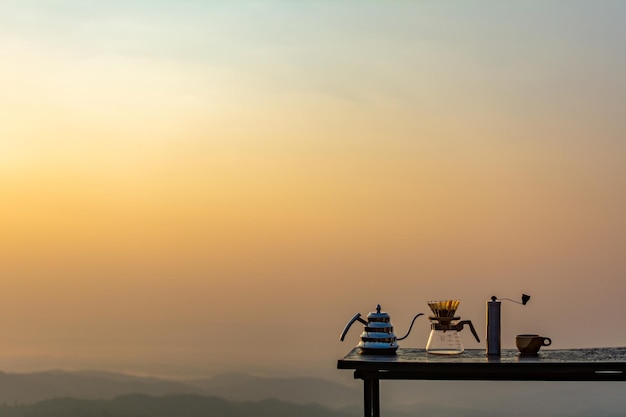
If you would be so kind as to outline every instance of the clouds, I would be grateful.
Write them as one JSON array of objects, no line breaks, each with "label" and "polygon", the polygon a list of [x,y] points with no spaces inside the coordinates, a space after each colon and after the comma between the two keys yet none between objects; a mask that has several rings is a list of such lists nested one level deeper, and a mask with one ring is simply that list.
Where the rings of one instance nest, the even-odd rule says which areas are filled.
[{"label": "clouds", "polygon": [[321,92],[342,100],[369,101],[385,96],[410,104],[444,100],[451,104],[466,96],[533,109],[527,103],[531,93],[554,89],[556,94],[563,94],[593,78],[594,85],[602,85],[607,76],[618,83],[618,73],[606,72],[623,65],[624,59],[618,47],[620,29],[615,18],[622,12],[619,5],[606,2],[592,6],[584,2],[541,4],[507,5],[450,3],[441,6],[430,2],[393,2],[382,4],[374,2],[302,2],[295,4],[276,1],[256,2],[211,2],[148,3],[136,1],[101,4],[90,2],[36,3],[5,5],[6,26],[51,52],[75,54],[76,59],[112,56],[140,57],[157,63],[167,61],[202,70],[230,73],[238,82],[277,90]]}]

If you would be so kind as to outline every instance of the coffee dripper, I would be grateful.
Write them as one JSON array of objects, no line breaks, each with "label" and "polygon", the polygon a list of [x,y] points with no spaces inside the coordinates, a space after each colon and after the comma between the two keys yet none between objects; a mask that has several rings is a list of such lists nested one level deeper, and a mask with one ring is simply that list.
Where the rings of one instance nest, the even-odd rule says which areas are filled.
[{"label": "coffee dripper", "polygon": [[468,325],[477,342],[481,342],[471,320],[465,320],[459,321],[461,317],[456,317],[455,314],[460,302],[459,300],[445,300],[443,301],[432,301],[428,303],[434,315],[428,318],[431,322],[431,330],[426,347],[426,351],[431,354],[448,355],[454,355],[464,353],[464,348],[460,340],[459,332],[463,330],[464,326]]}]

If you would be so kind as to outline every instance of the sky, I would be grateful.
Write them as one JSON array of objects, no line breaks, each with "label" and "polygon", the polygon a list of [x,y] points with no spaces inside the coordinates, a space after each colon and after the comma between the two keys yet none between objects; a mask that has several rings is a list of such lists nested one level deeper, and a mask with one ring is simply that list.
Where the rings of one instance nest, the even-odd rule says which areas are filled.
[{"label": "sky", "polygon": [[[4,0],[0,3],[0,332],[0,371],[23,372],[50,369],[100,369],[150,375],[197,376],[233,370],[278,375],[335,375],[336,361],[359,342],[358,322],[342,343],[338,334],[355,313],[367,314],[380,303],[401,336],[416,313],[427,313],[428,300],[460,299],[459,316],[472,321],[484,338],[485,302],[491,297],[519,299],[523,292],[532,296],[527,306],[503,302],[503,348],[514,347],[515,333],[538,333],[552,338],[554,348],[626,345],[626,336],[620,330],[626,311],[626,118],[626,51],[621,45],[625,35],[626,4],[619,1],[314,1],[174,1]],[[431,327],[420,317],[402,347],[424,347]],[[484,348],[466,330],[461,336],[466,348]]]}]

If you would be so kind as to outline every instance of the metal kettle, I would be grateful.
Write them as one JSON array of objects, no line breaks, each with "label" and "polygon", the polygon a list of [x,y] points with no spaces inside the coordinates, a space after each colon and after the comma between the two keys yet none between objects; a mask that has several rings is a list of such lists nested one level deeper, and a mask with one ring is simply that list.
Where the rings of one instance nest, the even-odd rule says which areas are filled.
[{"label": "metal kettle", "polygon": [[395,354],[399,346],[397,341],[405,339],[410,333],[415,320],[424,313],[417,314],[413,319],[406,335],[399,338],[395,336],[389,314],[381,311],[381,306],[378,304],[375,312],[368,313],[367,317],[367,321],[361,318],[361,313],[357,313],[347,324],[343,330],[339,340],[343,341],[348,331],[354,322],[358,321],[365,325],[364,331],[360,334],[360,341],[357,347],[362,354],[369,354],[390,355]]}]

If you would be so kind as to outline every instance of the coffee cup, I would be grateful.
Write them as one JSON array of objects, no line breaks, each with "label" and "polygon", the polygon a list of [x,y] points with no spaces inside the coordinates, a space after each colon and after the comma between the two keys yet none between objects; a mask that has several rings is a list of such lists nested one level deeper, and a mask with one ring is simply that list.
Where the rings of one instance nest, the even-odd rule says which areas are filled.
[{"label": "coffee cup", "polygon": [[539,351],[542,346],[547,346],[551,345],[551,339],[547,337],[543,337],[539,335],[535,334],[520,334],[522,335],[517,335],[515,339],[517,347],[521,354],[535,354]]}]

